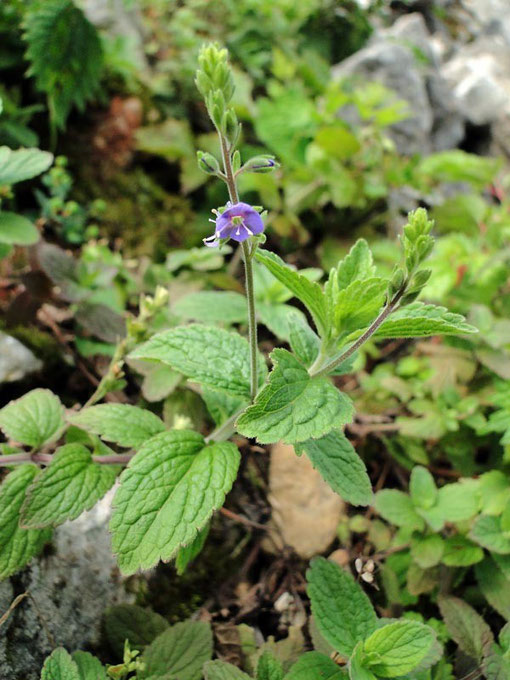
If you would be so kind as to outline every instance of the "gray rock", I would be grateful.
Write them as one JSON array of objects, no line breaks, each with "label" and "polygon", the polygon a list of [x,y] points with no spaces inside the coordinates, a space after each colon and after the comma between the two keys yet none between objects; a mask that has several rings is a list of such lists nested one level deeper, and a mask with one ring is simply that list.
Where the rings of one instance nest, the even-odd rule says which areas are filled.
[{"label": "gray rock", "polygon": [[29,374],[42,369],[42,363],[31,351],[15,338],[4,333],[0,332],[0,383],[20,380]]},{"label": "gray rock", "polygon": [[99,638],[102,614],[109,605],[128,600],[111,551],[107,526],[110,513],[111,492],[92,510],[56,530],[52,550],[29,565],[23,572],[0,584],[0,616],[7,610],[14,597],[24,592],[31,593],[16,608],[0,629],[0,676],[2,680],[38,680],[44,659],[55,646],[62,645],[70,651],[96,644]]},{"label": "gray rock", "polygon": [[464,135],[464,124],[455,102],[439,70],[441,53],[429,33],[422,15],[415,13],[400,18],[390,29],[379,31],[368,46],[333,68],[333,77],[359,76],[364,79],[378,81],[408,103],[411,116],[391,126],[390,133],[399,151],[405,154],[422,153],[453,148],[461,141]]}]

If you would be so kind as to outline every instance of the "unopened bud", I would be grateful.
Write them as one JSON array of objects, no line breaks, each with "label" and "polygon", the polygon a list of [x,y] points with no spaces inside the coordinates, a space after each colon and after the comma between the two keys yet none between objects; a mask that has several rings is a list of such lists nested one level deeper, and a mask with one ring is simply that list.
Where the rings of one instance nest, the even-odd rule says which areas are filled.
[{"label": "unopened bud", "polygon": [[243,167],[243,171],[255,173],[266,173],[271,172],[279,166],[274,157],[275,156],[263,154],[263,155],[256,156],[250,159],[245,163]]},{"label": "unopened bud", "polygon": [[201,170],[207,174],[216,175],[219,173],[220,169],[219,164],[216,158],[210,153],[201,151],[197,151],[197,155],[198,165]]}]

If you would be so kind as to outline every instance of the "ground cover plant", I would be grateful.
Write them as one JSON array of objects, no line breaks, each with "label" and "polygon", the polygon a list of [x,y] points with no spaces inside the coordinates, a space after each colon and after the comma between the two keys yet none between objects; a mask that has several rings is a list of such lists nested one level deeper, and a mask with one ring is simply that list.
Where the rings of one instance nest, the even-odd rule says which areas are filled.
[{"label": "ground cover plant", "polygon": [[[137,603],[114,605],[104,612],[102,644],[77,650],[56,644],[39,670],[42,680],[128,678],[143,680],[304,680],[315,678],[439,680],[510,677],[510,557],[509,228],[506,180],[498,161],[455,150],[406,159],[385,134],[409,113],[391,91],[373,83],[331,82],[326,71],[334,41],[301,53],[332,7],[311,1],[295,12],[286,2],[265,5],[258,24],[250,1],[231,11],[230,39],[212,7],[206,31],[201,0],[181,8],[155,3],[149,18],[156,36],[172,32],[183,69],[163,53],[156,82],[148,82],[85,17],[77,2],[52,0],[46,5],[14,3],[0,11],[0,28],[14,38],[11,65],[29,62],[34,101],[47,129],[31,129],[31,113],[15,104],[23,87],[3,87],[0,128],[0,252],[6,288],[2,329],[34,350],[46,366],[33,377],[8,383],[0,412],[0,578],[12,582],[50,551],[55,530],[110,497],[112,551]],[[105,97],[113,80],[128,96],[153,97],[157,104],[143,124],[117,104],[93,131],[104,142],[113,127],[123,173],[135,147],[144,163],[134,192],[109,166],[114,191],[140,193],[133,220],[158,208],[169,215],[162,234],[177,228],[180,247],[167,252],[165,238],[142,254],[124,251],[127,240],[108,233],[116,198],[88,190],[65,132],[80,111]],[[261,558],[261,545],[276,540],[267,497],[268,463],[273,446],[291,445],[297,457],[306,458],[345,505],[331,556],[302,560],[286,545]],[[62,31],[72,19],[79,33],[62,92],[50,76],[57,68],[43,48],[53,28]],[[410,187],[424,206],[408,212],[398,238],[378,233],[388,216],[385,201],[398,186]],[[249,36],[272,33],[277,18],[288,33],[278,49],[252,53]],[[360,9],[346,12],[353,42],[340,57],[358,48],[368,36],[366,17]],[[235,597],[215,592],[214,550],[219,551]],[[170,166],[182,194],[172,203],[154,177]],[[273,623],[289,592],[296,606],[291,623]],[[328,229],[341,215],[349,226],[362,225],[361,236]],[[23,592],[0,617],[1,628],[30,595]],[[95,54],[80,83],[78,63],[92,47]],[[358,110],[356,124],[337,116],[345,107]],[[229,44],[230,50],[202,40],[204,31]],[[174,73],[170,92],[162,87],[161,72]],[[243,582],[231,575],[241,558]],[[242,598],[254,578],[249,608]],[[446,182],[446,198],[430,198]],[[170,15],[170,28],[157,20]]]}]

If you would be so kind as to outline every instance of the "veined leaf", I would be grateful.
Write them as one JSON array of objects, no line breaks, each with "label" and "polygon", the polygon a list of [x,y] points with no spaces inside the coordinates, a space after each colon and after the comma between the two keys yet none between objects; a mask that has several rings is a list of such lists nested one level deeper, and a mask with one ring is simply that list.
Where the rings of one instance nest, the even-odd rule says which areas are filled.
[{"label": "veined leaf", "polygon": [[152,611],[136,605],[122,604],[112,606],[105,612],[104,625],[107,638],[110,645],[117,656],[122,659],[125,640],[129,641],[131,649],[141,650],[151,643],[169,627],[167,621],[160,615]]},{"label": "veined leaf", "polygon": [[255,255],[258,261],[264,264],[272,274],[292,292],[308,309],[321,336],[327,333],[329,323],[328,318],[327,308],[324,295],[319,284],[308,279],[286,265],[284,261],[275,254],[271,252],[258,249]]},{"label": "veined leaf", "polygon": [[176,557],[175,563],[177,574],[180,576],[185,572],[188,566],[201,552],[204,546],[208,536],[210,528],[210,523],[201,529],[191,543],[181,548]]},{"label": "veined leaf", "polygon": [[469,537],[474,541],[492,552],[504,555],[510,554],[510,538],[503,533],[501,529],[500,518],[482,514],[476,518],[470,532]]},{"label": "veined leaf", "polygon": [[336,268],[336,279],[339,291],[346,288],[356,280],[363,279],[367,279],[373,277],[375,273],[375,269],[371,252],[366,239],[358,239],[349,252]]},{"label": "veined leaf", "polygon": [[223,661],[218,660],[214,661],[210,661],[206,663],[203,670],[205,680],[252,680],[249,675],[248,675],[232,664]]},{"label": "veined leaf", "polygon": [[140,569],[149,568],[161,560],[169,561],[181,547],[189,544],[206,524],[214,510],[220,507],[236,476],[240,458],[238,449],[230,442],[220,442],[206,445],[202,436],[194,431],[175,430],[156,435],[143,445],[121,475],[119,488],[114,498],[111,528],[113,535],[113,550],[117,554],[119,565],[123,573],[130,574]]},{"label": "veined leaf", "polygon": [[[187,376],[191,380],[216,389],[220,389],[244,397],[250,397],[250,381],[249,348],[248,342],[237,333],[214,327],[192,324],[188,326],[177,327],[155,335],[148,341],[137,348],[130,354],[130,358],[161,361]],[[262,383],[267,372],[264,360],[260,356],[259,365],[259,382]]]},{"label": "veined leaf", "polygon": [[329,657],[316,651],[305,653],[290,669],[284,680],[313,680],[316,678],[322,680],[341,680],[347,677],[345,670],[340,667]]},{"label": "veined leaf", "polygon": [[125,447],[138,447],[156,434],[165,431],[165,425],[158,416],[145,409],[126,404],[101,404],[84,409],[76,414],[69,417],[69,422],[87,431],[98,435],[106,441],[115,443]]},{"label": "veined leaf", "polygon": [[72,659],[75,663],[78,669],[78,673],[80,680],[108,680],[106,670],[98,659],[88,652],[81,651],[77,651],[72,654]]},{"label": "veined leaf", "polygon": [[301,442],[311,438],[318,438],[335,428],[340,428],[352,419],[353,411],[352,403],[348,397],[340,392],[325,377],[311,378],[301,363],[286,350],[277,348],[270,354],[275,366],[269,377],[269,382],[258,395],[253,405],[249,406],[237,421],[236,426],[239,432],[248,437],[254,437],[261,443],[272,443],[281,440],[286,443]]},{"label": "veined leaf", "polygon": [[494,641],[494,637],[490,628],[480,615],[469,605],[458,598],[449,596],[439,596],[438,603],[440,611],[449,633],[462,650],[466,654],[480,663],[489,650]]},{"label": "veined leaf", "polygon": [[369,505],[372,500],[372,487],[364,464],[349,441],[342,432],[335,430],[316,440],[310,439],[296,446],[296,453],[306,453],[313,465],[332,489],[348,502],[354,505]]},{"label": "veined leaf", "polygon": [[264,651],[258,660],[256,675],[257,680],[283,680],[283,668],[281,662],[272,655],[269,651]]},{"label": "veined leaf", "polygon": [[0,146],[0,185],[11,185],[24,180],[32,178],[44,172],[49,168],[53,161],[53,156],[51,153],[34,148],[12,150],[6,146]]},{"label": "veined leaf", "polygon": [[293,313],[288,317],[289,331],[289,340],[292,351],[305,367],[310,367],[317,357],[320,349],[320,339],[302,316]]},{"label": "veined leaf", "polygon": [[63,419],[63,409],[59,399],[50,390],[37,388],[27,393],[19,399],[12,401],[0,410],[0,427],[8,438],[29,446],[38,447],[55,439],[60,432],[64,424]]},{"label": "veined leaf", "polygon": [[209,624],[198,621],[186,621],[175,624],[156,638],[145,650],[142,657],[145,667],[139,674],[140,679],[148,678],[167,674],[180,680],[202,680],[202,668],[205,662],[211,659],[213,649],[212,644],[212,632]]},{"label": "veined leaf", "polygon": [[444,547],[444,553],[442,559],[443,564],[454,567],[470,566],[483,560],[484,554],[483,550],[477,545],[462,535],[455,535],[446,539]]},{"label": "veined leaf", "polygon": [[25,566],[33,557],[39,553],[45,543],[50,540],[52,533],[49,529],[40,530],[36,529],[27,530],[19,528],[19,515],[21,506],[25,498],[26,491],[39,470],[35,465],[27,464],[18,467],[8,474],[0,487],[0,579],[6,578]]},{"label": "veined leaf", "polygon": [[80,444],[71,444],[60,447],[53,457],[49,466],[38,475],[27,490],[26,498],[21,509],[20,527],[32,529],[58,525],[67,520],[75,519],[84,511],[93,507],[113,485],[119,468],[112,466],[95,463],[89,450]]},{"label": "veined leaf", "polygon": [[77,665],[68,652],[62,648],[56,648],[46,660],[41,671],[41,680],[81,680]]},{"label": "veined leaf", "polygon": [[367,596],[351,575],[344,571],[337,565],[323,558],[314,558],[307,573],[308,591],[311,602],[313,614],[319,630],[323,637],[341,654],[345,656],[350,656],[358,642],[366,638],[375,630],[377,618],[374,610]]},{"label": "veined leaf", "polygon": [[421,531],[425,527],[424,520],[417,513],[411,499],[408,495],[401,491],[393,489],[385,489],[378,492],[375,497],[375,507],[378,513],[386,520],[395,525]]},{"label": "veined leaf", "polygon": [[376,630],[364,643],[364,651],[369,661],[368,667],[377,675],[383,678],[392,678],[404,675],[416,669],[426,657],[436,640],[435,634],[431,628],[418,622],[401,620],[396,622],[390,623]]},{"label": "veined leaf", "polygon": [[510,581],[504,573],[491,558],[487,558],[483,561],[475,565],[475,573],[481,592],[492,607],[504,617],[508,622],[510,619]]},{"label": "veined leaf", "polygon": [[449,312],[443,307],[432,305],[427,305],[421,302],[414,302],[395,311],[384,321],[373,336],[377,338],[426,337],[437,335],[448,335],[469,334],[478,332],[476,328],[466,322],[463,316]]},{"label": "veined leaf", "polygon": [[388,283],[384,278],[371,278],[366,280],[357,279],[336,294],[334,301],[333,316],[336,333],[347,333],[368,326],[380,312],[386,298]]},{"label": "veined leaf", "polygon": [[198,291],[187,295],[181,298],[173,305],[172,310],[175,314],[183,319],[196,321],[207,324],[212,323],[233,324],[247,321],[247,305],[246,298],[239,293],[231,291]]}]

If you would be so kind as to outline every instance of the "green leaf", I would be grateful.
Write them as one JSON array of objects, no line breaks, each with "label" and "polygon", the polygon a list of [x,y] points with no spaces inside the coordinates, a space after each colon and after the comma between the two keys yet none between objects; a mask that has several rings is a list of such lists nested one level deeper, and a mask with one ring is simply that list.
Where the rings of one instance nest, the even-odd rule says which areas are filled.
[{"label": "green leaf", "polygon": [[428,569],[439,564],[443,555],[444,547],[444,542],[441,536],[437,534],[424,537],[420,536],[413,538],[411,546],[411,554],[415,562],[423,569]]},{"label": "green leaf", "polygon": [[283,680],[283,670],[281,662],[274,657],[271,653],[266,651],[259,657],[256,675],[257,680]]},{"label": "green leaf", "polygon": [[289,337],[289,325],[290,317],[295,316],[301,316],[302,320],[306,323],[306,318],[302,312],[294,307],[286,304],[273,304],[262,302],[256,302],[256,308],[257,316],[260,322],[266,326],[277,338],[287,341]]},{"label": "green leaf", "polygon": [[336,269],[336,280],[339,290],[346,288],[352,283],[357,280],[370,278],[374,276],[375,270],[371,251],[365,239],[358,239],[345,257],[338,265]]},{"label": "green leaf", "polygon": [[101,404],[81,410],[78,414],[69,416],[69,422],[87,431],[98,435],[106,441],[115,443],[125,447],[138,447],[155,435],[165,430],[164,424],[159,417],[148,410],[126,404]]},{"label": "green leaf", "polygon": [[84,511],[93,507],[113,485],[119,468],[112,466],[95,463],[89,450],[80,444],[68,444],[59,448],[52,458],[50,465],[38,475],[27,491],[26,498],[21,509],[20,526],[27,529],[33,529],[59,525],[65,521],[75,519]]},{"label": "green leaf", "polygon": [[308,586],[307,591],[311,600],[312,612],[320,632],[325,639],[341,654],[349,657],[358,641],[362,640],[369,636],[376,628],[376,614],[367,596],[353,577],[334,563],[323,558],[314,558],[307,573]]},{"label": "green leaf", "polygon": [[414,506],[425,509],[429,509],[435,505],[438,493],[433,477],[427,468],[420,466],[415,466],[412,471],[410,481],[410,493]]},{"label": "green leaf", "polygon": [[435,153],[422,159],[418,166],[418,172],[434,177],[434,181],[457,182],[469,182],[480,189],[492,182],[500,166],[499,159],[482,157],[456,149]]},{"label": "green leaf", "polygon": [[138,674],[140,678],[169,674],[181,680],[201,680],[203,664],[211,659],[213,648],[212,632],[209,623],[197,621],[186,621],[175,624],[156,638],[144,651],[142,660],[145,664],[145,669]]},{"label": "green leaf", "polygon": [[219,442],[206,445],[202,436],[194,431],[176,430],[156,435],[142,446],[121,475],[119,488],[114,498],[111,525],[113,536],[112,545],[123,573],[130,574],[137,570],[150,568],[160,560],[169,561],[182,546],[189,544],[206,524],[214,510],[221,506],[236,477],[240,456],[234,444],[227,442]]},{"label": "green leaf", "polygon": [[249,402],[247,398],[242,398],[222,391],[207,387],[203,387],[202,394],[202,398],[205,403],[207,408],[215,423],[218,426],[222,424],[229,418],[247,406]]},{"label": "green leaf", "polygon": [[47,95],[52,122],[60,129],[64,129],[68,115],[73,105],[83,112],[86,102],[99,93],[103,59],[103,51],[101,42],[95,27],[88,21],[83,12],[70,0],[45,0],[30,7],[24,19],[25,33],[24,37],[27,44],[26,58],[30,63],[29,75],[35,76],[36,88]]},{"label": "green leaf", "polygon": [[25,566],[32,558],[39,553],[45,543],[50,540],[52,533],[50,529],[38,530],[40,529],[26,530],[19,527],[19,515],[22,504],[25,498],[26,491],[39,470],[34,464],[21,465],[8,474],[0,487],[0,579],[6,578]]},{"label": "green leaf", "polygon": [[6,146],[0,146],[0,185],[11,185],[21,181],[35,177],[48,169],[53,161],[53,154],[35,148],[12,150]]},{"label": "green leaf", "polygon": [[384,626],[375,631],[364,643],[364,651],[368,659],[373,659],[368,665],[375,674],[385,678],[391,678],[400,676],[410,672],[417,668],[426,657],[436,640],[434,632],[431,628],[418,622],[401,620]]},{"label": "green leaf", "polygon": [[50,540],[52,534],[51,529],[21,529],[19,525],[19,515],[26,491],[38,471],[36,465],[21,465],[9,473],[0,487],[0,579],[6,578],[26,565],[33,557],[39,553],[44,544]]},{"label": "green leaf", "polygon": [[106,670],[98,659],[90,653],[82,651],[77,651],[72,654],[72,658],[78,669],[78,673],[80,680],[108,680],[107,677]]},{"label": "green leaf", "polygon": [[41,674],[41,680],[82,680],[79,673],[77,665],[68,652],[62,648],[56,648],[46,660],[43,666]]},{"label": "green leaf", "polygon": [[380,311],[386,298],[388,282],[380,278],[372,278],[365,280],[355,280],[346,288],[338,292],[335,297],[333,315],[336,333],[347,333],[367,326],[373,321]]},{"label": "green leaf", "polygon": [[484,556],[483,550],[467,538],[461,535],[447,537],[444,546],[444,553],[442,559],[443,564],[453,567],[466,567],[480,562]]},{"label": "green leaf", "polygon": [[492,607],[504,617],[507,621],[510,620],[510,580],[490,557],[475,565],[475,573],[481,592]]},{"label": "green leaf", "polygon": [[461,481],[446,485],[438,490],[437,507],[439,513],[446,522],[458,522],[468,520],[478,513],[478,503],[479,505],[477,481],[470,479],[466,479]]},{"label": "green leaf", "polygon": [[176,315],[183,319],[197,321],[208,324],[212,323],[231,324],[247,322],[247,299],[241,294],[231,291],[200,291],[183,296],[173,305],[172,310]]},{"label": "green leaf", "polygon": [[377,680],[376,676],[366,666],[366,655],[364,654],[363,643],[359,642],[356,646],[351,657],[350,656],[348,667],[350,680]]},{"label": "green leaf", "polygon": [[176,557],[175,563],[177,574],[181,575],[185,572],[187,567],[201,552],[204,546],[208,536],[210,527],[208,523],[203,529],[198,532],[196,536],[190,544],[180,549]]},{"label": "green leaf", "polygon": [[[187,376],[190,380],[243,397],[250,397],[250,379],[249,348],[248,341],[237,333],[214,327],[192,324],[188,326],[177,327],[157,334],[130,354],[130,358],[161,361]],[[261,356],[259,362],[259,383],[263,383],[266,373],[266,366]]]},{"label": "green leaf", "polygon": [[245,673],[236,667],[229,663],[217,660],[218,661],[210,661],[206,663],[203,670],[205,680],[251,680],[250,676]]},{"label": "green leaf", "polygon": [[453,335],[474,333],[478,332],[476,328],[466,323],[463,316],[449,312],[444,307],[423,304],[422,302],[414,302],[395,311],[384,321],[374,335],[375,338],[428,337],[436,335]]},{"label": "green leaf", "polygon": [[499,649],[495,645],[487,657],[485,657],[482,664],[482,669],[486,680],[508,680],[510,677],[510,659],[502,655]]},{"label": "green leaf", "polygon": [[315,360],[319,353],[320,347],[320,339],[302,316],[294,313],[288,316],[289,332],[289,340],[292,351],[302,364],[308,368]]},{"label": "green leaf", "polygon": [[32,222],[21,215],[12,212],[0,211],[0,243],[16,245],[30,245],[35,243],[39,240],[40,236],[39,232]]},{"label": "green leaf", "polygon": [[467,603],[455,597],[439,595],[438,602],[440,611],[449,633],[464,653],[480,663],[489,650],[494,641],[492,631],[480,615]]},{"label": "green leaf", "polygon": [[105,614],[104,625],[107,638],[110,645],[118,658],[122,658],[125,640],[129,641],[131,649],[141,650],[152,642],[168,628],[168,623],[163,617],[152,611],[136,605],[122,604],[110,607]]},{"label": "green leaf", "polygon": [[375,500],[375,508],[380,515],[389,522],[398,526],[422,531],[425,525],[423,520],[417,513],[410,497],[402,491],[391,489],[385,489],[376,493]]},{"label": "green leaf", "polygon": [[308,309],[321,336],[324,336],[327,332],[329,325],[327,309],[325,298],[320,285],[310,280],[289,267],[284,261],[275,254],[269,251],[258,249],[255,255],[258,261],[264,264],[272,274],[292,292]]},{"label": "green leaf", "polygon": [[360,505],[365,506],[371,503],[373,497],[371,483],[364,464],[349,441],[341,431],[335,430],[317,440],[311,439],[296,446],[296,453],[300,454],[304,452],[312,462],[313,467],[317,469],[329,486],[345,500],[353,505]]},{"label": "green leaf", "polygon": [[481,546],[486,548],[492,552],[504,555],[510,554],[510,538],[504,535],[501,529],[500,522],[500,518],[481,514],[475,521],[469,534],[470,538]]},{"label": "green leaf", "polygon": [[254,437],[263,444],[276,442],[280,440],[286,443],[301,442],[311,438],[318,438],[335,428],[340,428],[352,419],[353,411],[352,403],[348,397],[336,389],[327,378],[321,377],[311,378],[301,363],[286,350],[278,348],[270,354],[274,367],[269,377],[269,382],[258,395],[253,405],[249,406],[237,421],[236,426],[239,432],[248,437]]},{"label": "green leaf", "polygon": [[284,680],[341,680],[346,677],[345,671],[336,664],[332,659],[325,655],[316,651],[312,651],[304,654],[290,669]]},{"label": "green leaf", "polygon": [[0,410],[0,427],[8,438],[32,447],[39,447],[43,444],[50,442],[57,438],[64,425],[63,416],[63,409],[58,397],[49,390],[37,388],[27,393],[19,399],[12,401]]}]

